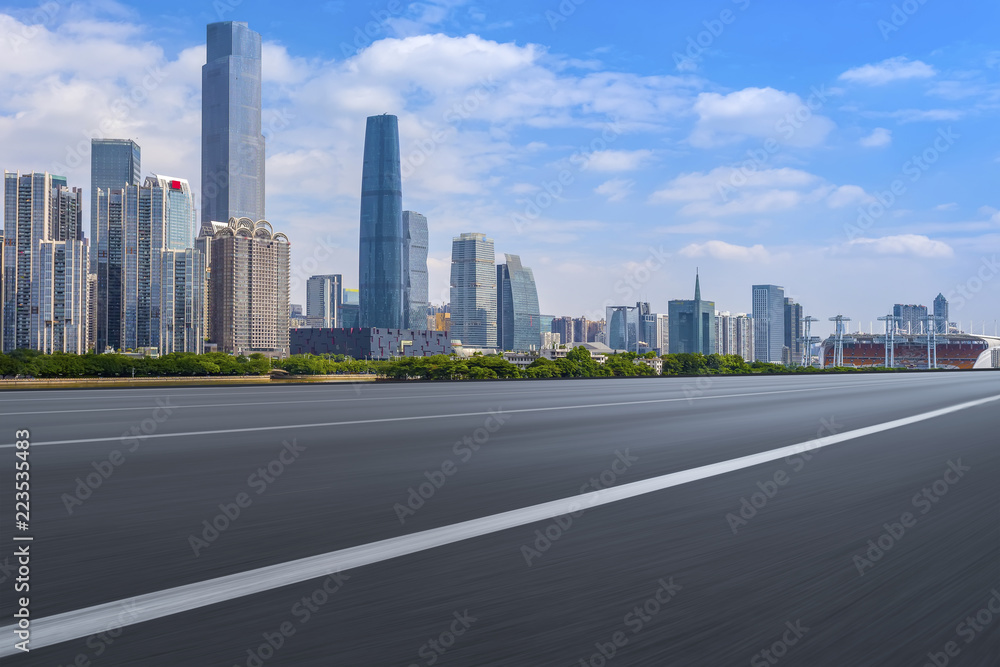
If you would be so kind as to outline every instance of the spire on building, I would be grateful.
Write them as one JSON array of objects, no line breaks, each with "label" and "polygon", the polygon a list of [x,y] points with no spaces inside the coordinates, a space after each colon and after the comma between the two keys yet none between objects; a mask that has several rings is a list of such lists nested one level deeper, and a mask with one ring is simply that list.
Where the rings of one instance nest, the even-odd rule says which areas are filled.
[{"label": "spire on building", "polygon": [[694,301],[701,301],[700,278],[699,273],[699,269],[696,268],[696,279],[695,292]]}]

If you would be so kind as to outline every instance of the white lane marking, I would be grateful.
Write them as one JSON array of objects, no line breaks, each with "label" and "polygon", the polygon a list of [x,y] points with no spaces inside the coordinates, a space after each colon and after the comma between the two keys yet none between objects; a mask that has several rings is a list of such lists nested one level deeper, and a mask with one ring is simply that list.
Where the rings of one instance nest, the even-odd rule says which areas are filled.
[{"label": "white lane marking", "polygon": [[[39,648],[99,633],[110,627],[120,627],[152,620],[251,595],[493,533],[554,518],[584,509],[616,502],[766,463],[790,456],[933,419],[1000,400],[998,395],[772,450],[618,486],[407,535],[269,566],[43,618],[32,621],[32,648]],[[12,641],[0,644],[0,657],[17,653]],[[12,637],[16,626],[0,627],[0,636]],[[127,602],[130,612],[123,622],[122,610]]]},{"label": "white lane marking", "polygon": [[[108,437],[32,442],[32,447],[72,444],[82,444],[102,442],[110,442],[127,438],[142,441],[154,439],[202,436],[298,429],[318,428],[367,424],[458,418],[499,414],[512,414],[600,408],[691,401],[700,401],[819,391],[834,391],[858,386],[842,384],[834,387],[801,388],[760,392],[749,392],[709,396],[695,396],[680,398],[651,399],[635,401],[532,408],[511,409],[507,410],[500,408],[494,410],[460,413],[382,418],[301,424],[264,426],[177,433],[123,435]],[[0,444],[0,449],[15,447],[15,443]],[[873,383],[858,383],[860,385],[867,386]]]}]

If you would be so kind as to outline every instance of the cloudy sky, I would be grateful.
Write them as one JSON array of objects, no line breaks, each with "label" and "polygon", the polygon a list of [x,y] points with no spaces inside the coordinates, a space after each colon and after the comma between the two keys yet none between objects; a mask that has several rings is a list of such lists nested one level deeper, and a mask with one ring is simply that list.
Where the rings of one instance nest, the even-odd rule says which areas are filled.
[{"label": "cloudy sky", "polygon": [[95,136],[135,138],[142,147],[142,170],[188,178],[197,190],[200,171],[200,70],[205,60],[205,24],[220,20],[245,20],[264,37],[264,124],[267,141],[267,218],[293,240],[293,303],[304,300],[304,278],[313,273],[343,273],[347,286],[356,286],[360,178],[365,117],[387,112],[400,116],[405,208],[425,213],[429,219],[431,301],[446,302],[451,238],[461,232],[480,231],[495,239],[497,255],[518,254],[535,272],[543,313],[597,318],[606,304],[645,300],[664,313],[669,299],[691,297],[696,267],[701,269],[703,296],[729,311],[749,311],[752,283],[777,283],[823,321],[841,312],[865,326],[897,303],[929,304],[940,291],[952,298],[952,318],[992,332],[1000,301],[1000,142],[994,129],[1000,112],[1000,55],[995,36],[1000,6],[985,0],[963,2],[960,15],[946,2],[740,0],[646,3],[599,0],[518,0],[340,1],[282,4],[257,0],[176,0],[170,3],[61,2],[0,3],[0,163],[6,170],[63,172],[73,185],[89,188],[89,139]]}]

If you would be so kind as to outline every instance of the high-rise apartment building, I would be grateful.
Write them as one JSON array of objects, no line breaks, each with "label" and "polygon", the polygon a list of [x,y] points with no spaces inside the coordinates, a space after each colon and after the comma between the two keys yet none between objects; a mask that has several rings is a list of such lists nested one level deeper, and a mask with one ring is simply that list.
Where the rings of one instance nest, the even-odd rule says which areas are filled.
[{"label": "high-rise apartment building", "polygon": [[165,250],[161,252],[160,268],[161,274],[160,281],[161,287],[158,347],[162,354],[181,352],[200,354],[203,350],[205,337],[203,312],[205,295],[205,257],[201,251],[191,248],[181,250]]},{"label": "high-rise apartment building", "polygon": [[340,319],[342,311],[343,280],[340,274],[311,276],[307,281],[306,318],[313,321],[323,328],[340,328],[344,326]]},{"label": "high-rise apartment building", "polygon": [[408,317],[407,308],[406,244],[402,219],[402,200],[398,124],[397,116],[385,115],[368,117],[365,136],[361,199],[359,277],[361,327],[402,329],[406,327]]},{"label": "high-rise apartment building", "polygon": [[928,315],[928,308],[922,305],[908,304],[895,304],[893,308],[893,315],[898,318],[897,323],[898,331],[902,333],[915,335],[927,332],[927,324],[926,319]]},{"label": "high-rise apartment building", "polygon": [[733,318],[733,325],[734,347],[732,354],[738,355],[748,362],[754,361],[754,323],[753,318],[745,313],[738,313]]},{"label": "high-rise apartment building", "polygon": [[226,226],[209,228],[203,225],[202,235],[211,234],[210,316],[212,337],[222,352],[250,355],[255,352],[280,357],[289,355],[289,241],[283,233],[274,233],[269,222],[262,220],[255,223],[248,220],[231,218]]},{"label": "high-rise apartment building", "polygon": [[776,285],[753,285],[752,290],[753,319],[755,328],[754,335],[754,360],[770,363],[781,363],[784,344],[784,288]]},{"label": "high-rise apartment building", "polygon": [[32,313],[37,312],[37,324],[32,330],[31,347],[46,354],[57,352],[83,354],[87,352],[88,324],[88,247],[85,240],[73,240],[60,241],[46,240],[39,241],[32,282]]},{"label": "high-rise apartment building", "polygon": [[[497,337],[497,292],[494,241],[480,233],[465,233],[453,239],[450,290],[451,325],[450,334],[453,339],[461,340],[464,345],[470,347],[496,348],[498,344]],[[364,295],[362,291],[362,308],[364,303]]]},{"label": "high-rise apartment building", "polygon": [[576,340],[576,329],[573,318],[569,316],[564,316],[560,317],[553,317],[548,328],[549,332],[559,334],[561,344],[567,346],[571,345],[575,342],[584,342]]},{"label": "high-rise apartment building", "polygon": [[[497,304],[497,341],[500,348],[506,351],[525,351],[538,349],[541,344],[541,321],[537,291],[532,270],[523,266],[518,255],[505,254],[505,263],[496,265]],[[585,341],[586,332],[582,333]]]},{"label": "high-rise apartment building", "polygon": [[193,247],[197,214],[190,185],[186,179],[154,174],[146,179],[146,186],[156,185],[162,189],[166,200],[166,226],[164,232],[164,247],[169,250],[184,250]]},{"label": "high-rise apartment building", "polygon": [[784,300],[784,338],[783,345],[788,351],[788,359],[784,361],[789,365],[800,365],[803,357],[803,344],[801,340],[804,334],[803,325],[803,307],[787,296]]},{"label": "high-rise apartment building", "polygon": [[265,218],[265,140],[261,131],[261,36],[244,22],[220,22],[207,25],[207,61],[202,70],[202,223],[247,218],[253,222]]},{"label": "high-rise apartment building", "polygon": [[407,280],[406,305],[407,323],[405,328],[422,329],[426,327],[427,310],[429,306],[429,293],[427,264],[428,250],[428,229],[426,216],[410,211],[403,211],[402,216],[403,234],[405,241],[404,257],[405,263],[405,276]]},{"label": "high-rise apartment building", "polygon": [[71,188],[61,185],[57,186],[53,181],[52,198],[52,209],[50,219],[49,240],[58,241],[66,241],[70,240],[83,241],[85,237],[83,226],[83,189],[75,187]]},{"label": "high-rise apartment building", "polygon": [[673,300],[668,303],[668,313],[670,330],[669,339],[669,353],[674,354],[682,353],[710,355],[716,352],[715,303],[711,301],[705,301],[701,299],[700,276],[696,275],[694,300]]},{"label": "high-rise apartment building", "polygon": [[938,333],[942,333],[947,334],[949,330],[949,303],[946,297],[940,292],[933,301],[933,313],[936,319],[936,325]]},{"label": "high-rise apartment building", "polygon": [[91,209],[89,242],[91,248],[90,267],[91,273],[96,273],[98,257],[96,251],[99,244],[99,238],[97,206],[97,190],[101,189],[106,191],[121,189],[129,185],[141,185],[141,149],[135,141],[128,139],[91,139]]}]

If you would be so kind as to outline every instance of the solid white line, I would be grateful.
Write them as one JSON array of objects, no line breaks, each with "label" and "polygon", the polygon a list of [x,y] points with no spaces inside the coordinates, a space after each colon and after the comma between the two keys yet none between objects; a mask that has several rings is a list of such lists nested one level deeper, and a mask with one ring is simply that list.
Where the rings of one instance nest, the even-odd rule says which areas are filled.
[{"label": "solid white line", "polygon": [[[177,433],[123,435],[108,437],[65,440],[32,442],[32,447],[56,445],[110,442],[127,438],[142,441],[154,439],[203,436],[296,429],[323,428],[339,426],[457,418],[500,414],[512,414],[600,408],[688,401],[700,401],[819,391],[835,391],[852,387],[856,385],[839,385],[834,387],[799,388],[794,389],[707,396],[694,396],[682,398],[651,399],[635,401],[503,410],[499,407],[491,411],[382,418],[301,424],[264,426]],[[15,447],[15,443],[0,444],[0,449]],[[146,409],[157,409],[154,406]]]},{"label": "solid white line", "polygon": [[[32,648],[39,648],[99,633],[110,627],[120,627],[156,619],[329,575],[493,533],[550,519],[592,507],[608,504],[762,464],[797,454],[918,423],[1000,400],[999,395],[810,441],[687,470],[429,530],[278,564],[56,615],[32,621]],[[12,641],[0,644],[0,657],[17,653]],[[12,637],[15,626],[0,627],[0,636]]]}]

